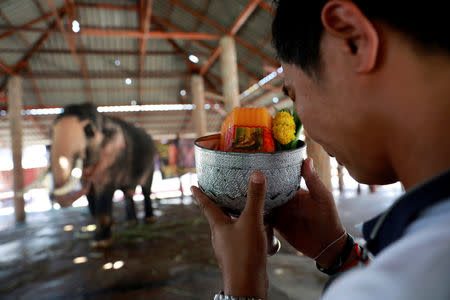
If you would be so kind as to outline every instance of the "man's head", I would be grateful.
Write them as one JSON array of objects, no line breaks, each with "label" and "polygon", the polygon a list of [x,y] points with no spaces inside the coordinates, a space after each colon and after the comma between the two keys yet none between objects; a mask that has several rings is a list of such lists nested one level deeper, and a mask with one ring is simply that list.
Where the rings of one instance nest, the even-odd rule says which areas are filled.
[{"label": "man's head", "polygon": [[273,42],[285,72],[285,91],[295,101],[297,110],[308,134],[347,167],[352,175],[359,181],[367,183],[390,183],[398,179],[392,163],[388,141],[401,126],[397,125],[400,115],[407,119],[409,115],[414,116],[419,106],[415,107],[413,97],[422,72],[435,55],[449,58],[450,44],[443,14],[444,9],[431,4],[424,5],[419,2],[355,0],[313,0],[307,1],[279,0],[273,26]]}]

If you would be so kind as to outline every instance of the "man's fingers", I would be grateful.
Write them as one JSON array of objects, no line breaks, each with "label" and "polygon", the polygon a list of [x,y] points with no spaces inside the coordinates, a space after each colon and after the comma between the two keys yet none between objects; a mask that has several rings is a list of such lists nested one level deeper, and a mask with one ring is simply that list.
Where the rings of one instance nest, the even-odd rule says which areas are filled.
[{"label": "man's fingers", "polygon": [[320,179],[317,173],[314,168],[313,161],[311,158],[307,158],[304,162],[302,168],[302,175],[305,180],[307,186],[310,193],[313,198],[318,199],[328,199],[331,195],[330,191],[326,187]]},{"label": "man's fingers", "polygon": [[223,212],[219,206],[218,206],[205,195],[198,187],[192,186],[191,189],[193,196],[200,208],[200,209],[207,219],[210,225],[224,223],[229,217]]},{"label": "man's fingers", "polygon": [[263,215],[265,199],[266,191],[266,180],[264,174],[260,171],[256,171],[251,175],[248,187],[246,206],[242,214],[244,216],[253,216],[258,217]]}]

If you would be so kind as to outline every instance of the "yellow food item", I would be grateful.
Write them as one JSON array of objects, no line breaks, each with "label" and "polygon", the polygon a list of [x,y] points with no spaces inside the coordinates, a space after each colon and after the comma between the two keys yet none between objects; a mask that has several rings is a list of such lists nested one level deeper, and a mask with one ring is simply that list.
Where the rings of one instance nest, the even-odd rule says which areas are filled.
[{"label": "yellow food item", "polygon": [[295,137],[296,131],[296,125],[293,116],[287,112],[282,111],[282,112],[277,113],[274,120],[272,129],[274,138],[281,144],[286,145],[295,140],[296,136]]},{"label": "yellow food item", "polygon": [[246,152],[273,152],[275,148],[271,130],[272,126],[272,118],[268,111],[264,108],[235,108],[227,117],[222,124],[220,149],[223,151]]}]

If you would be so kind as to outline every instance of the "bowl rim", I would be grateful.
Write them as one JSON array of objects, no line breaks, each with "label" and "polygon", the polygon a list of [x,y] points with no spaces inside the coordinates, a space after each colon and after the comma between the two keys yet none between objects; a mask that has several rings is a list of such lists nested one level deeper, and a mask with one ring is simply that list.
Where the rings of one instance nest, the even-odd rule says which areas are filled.
[{"label": "bowl rim", "polygon": [[295,149],[284,150],[271,152],[235,152],[229,151],[215,150],[203,147],[197,144],[202,139],[218,136],[220,139],[220,133],[214,133],[216,134],[211,134],[196,138],[194,142],[194,147],[201,149],[203,151],[205,151],[213,153],[220,153],[230,155],[238,155],[240,156],[244,154],[258,155],[265,156],[269,156],[282,153],[292,152],[304,149],[306,148],[306,143],[301,140],[297,140],[301,142],[299,146],[299,143]]}]

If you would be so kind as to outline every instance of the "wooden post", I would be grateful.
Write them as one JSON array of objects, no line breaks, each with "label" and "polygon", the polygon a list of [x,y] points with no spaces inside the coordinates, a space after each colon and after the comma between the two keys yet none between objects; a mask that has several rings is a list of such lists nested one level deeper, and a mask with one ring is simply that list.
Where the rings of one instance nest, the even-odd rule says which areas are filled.
[{"label": "wooden post", "polygon": [[331,193],[332,191],[331,176],[331,172],[330,157],[322,147],[322,146],[317,143],[310,138],[305,129],[305,139],[307,147],[307,156],[312,158],[314,163],[314,167],[319,176],[321,180]]},{"label": "wooden post", "polygon": [[23,196],[24,180],[22,165],[22,117],[21,113],[22,109],[22,79],[17,76],[12,76],[8,83],[8,90],[9,94],[8,101],[8,114],[11,132],[11,141],[14,167],[13,172],[14,199],[15,217],[16,222],[21,222],[25,221],[25,212],[24,207],[25,205]]},{"label": "wooden post", "polygon": [[203,76],[195,74],[191,78],[191,89],[193,100],[195,106],[194,115],[194,126],[197,137],[200,137],[205,135],[207,131],[206,117],[206,113],[204,105],[205,105],[205,96]]},{"label": "wooden post", "polygon": [[225,104],[225,110],[228,114],[236,107],[240,107],[239,94],[238,76],[237,65],[237,58],[235,44],[234,39],[230,36],[224,36],[220,41],[220,46],[222,50],[221,57],[221,70],[223,86],[223,93]]}]

